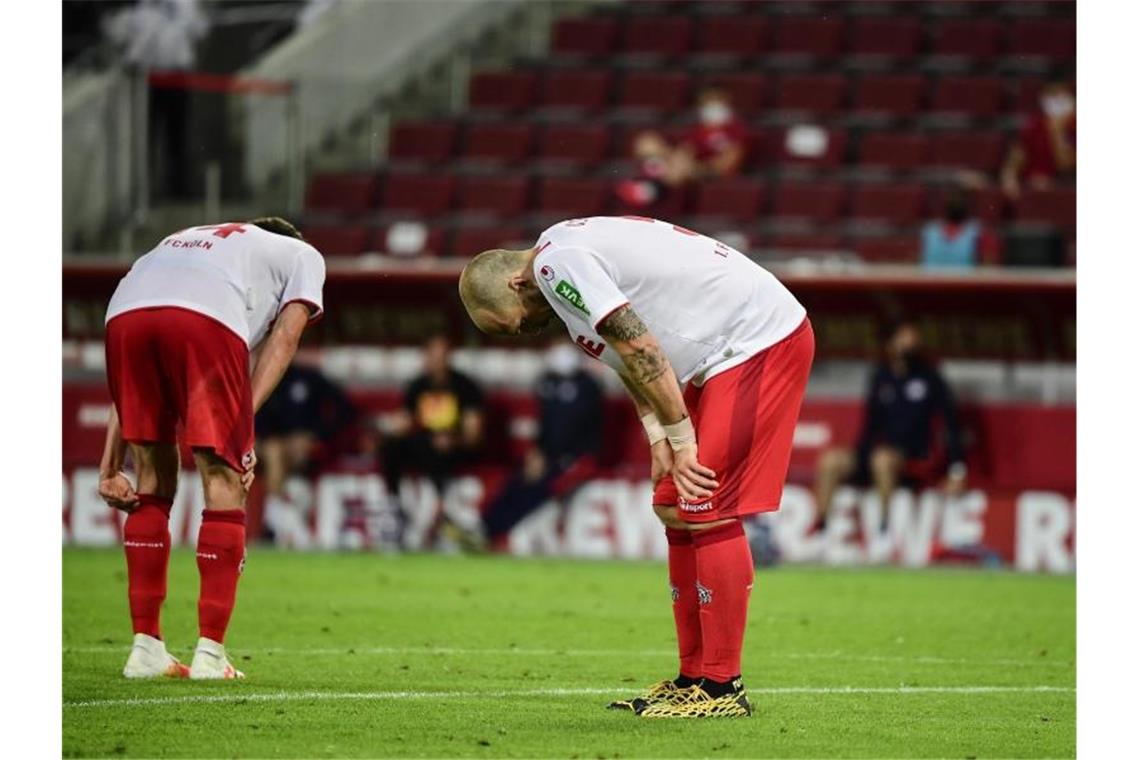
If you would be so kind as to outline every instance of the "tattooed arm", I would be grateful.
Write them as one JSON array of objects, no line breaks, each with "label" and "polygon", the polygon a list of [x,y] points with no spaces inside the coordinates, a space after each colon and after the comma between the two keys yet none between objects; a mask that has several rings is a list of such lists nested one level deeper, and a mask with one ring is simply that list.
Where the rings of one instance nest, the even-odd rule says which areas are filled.
[{"label": "tattooed arm", "polygon": [[626,368],[622,378],[638,406],[639,412],[653,411],[662,424],[676,423],[688,415],[678,381],[673,370],[656,339],[649,331],[630,305],[625,305],[604,319],[597,327],[598,332],[606,341],[608,345],[620,355]]},{"label": "tattooed arm", "polygon": [[[687,418],[688,414],[675,373],[657,341],[631,307],[627,305],[616,310],[597,326],[598,332],[621,357],[626,368],[622,378],[640,413],[652,410],[662,425],[673,425]],[[670,470],[681,498],[691,503],[710,498],[718,485],[715,472],[699,462],[696,441],[670,449],[671,442],[661,441],[654,446],[652,475],[654,483]]]}]

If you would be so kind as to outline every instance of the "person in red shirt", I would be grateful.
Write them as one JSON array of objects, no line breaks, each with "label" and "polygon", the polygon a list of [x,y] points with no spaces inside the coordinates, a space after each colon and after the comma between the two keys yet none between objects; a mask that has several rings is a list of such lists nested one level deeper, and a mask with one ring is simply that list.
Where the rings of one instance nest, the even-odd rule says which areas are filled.
[{"label": "person in red shirt", "polygon": [[636,164],[637,176],[617,183],[615,190],[620,200],[631,209],[647,210],[664,201],[670,192],[690,182],[702,179],[732,176],[739,172],[746,155],[747,128],[735,114],[727,92],[715,86],[703,88],[697,99],[698,121],[685,133],[677,145],[673,146],[657,131],[645,131],[638,134],[632,144],[632,156]]},{"label": "person in red shirt", "polygon": [[1056,81],[1044,86],[1040,96],[1040,108],[1024,123],[1015,142],[1007,155],[1001,171],[1001,183],[1004,193],[1011,198],[1018,197],[1025,182],[1035,188],[1049,187],[1059,178],[1074,175],[1076,168],[1076,107],[1075,98],[1067,82]]},{"label": "person in red shirt", "polygon": [[698,95],[697,104],[698,120],[684,136],[678,148],[683,160],[691,166],[691,179],[733,176],[739,172],[746,156],[747,130],[745,124],[735,113],[728,93],[719,87],[711,86],[702,89]]}]

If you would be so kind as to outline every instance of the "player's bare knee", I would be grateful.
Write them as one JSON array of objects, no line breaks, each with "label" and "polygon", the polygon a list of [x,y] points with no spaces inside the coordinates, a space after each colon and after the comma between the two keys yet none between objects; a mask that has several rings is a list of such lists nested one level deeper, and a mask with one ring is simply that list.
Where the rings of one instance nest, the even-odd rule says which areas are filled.
[{"label": "player's bare knee", "polygon": [[206,450],[195,450],[194,457],[203,485],[206,507],[210,509],[243,509],[245,501],[245,490],[241,482],[240,474],[214,452]]}]

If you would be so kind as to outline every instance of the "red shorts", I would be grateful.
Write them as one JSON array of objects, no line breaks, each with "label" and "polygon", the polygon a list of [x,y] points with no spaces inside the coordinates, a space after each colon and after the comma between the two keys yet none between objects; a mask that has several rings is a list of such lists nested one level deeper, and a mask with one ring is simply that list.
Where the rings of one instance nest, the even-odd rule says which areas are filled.
[{"label": "red shorts", "polygon": [[700,387],[691,384],[685,389],[684,399],[696,429],[699,461],[715,471],[720,485],[709,500],[697,504],[681,501],[671,477],[667,476],[657,483],[653,504],[677,506],[679,517],[687,522],[708,522],[778,509],[790,460],[794,433],[813,358],[815,342],[811,323],[806,319],[790,336],[739,365],[713,377]]},{"label": "red shorts", "polygon": [[249,369],[249,352],[243,340],[220,323],[202,314],[175,307],[137,309],[114,317],[106,326],[106,359],[108,382],[125,441],[137,443],[176,443],[179,439],[192,448],[211,449],[235,470],[244,471],[251,460],[254,440],[252,398]]}]

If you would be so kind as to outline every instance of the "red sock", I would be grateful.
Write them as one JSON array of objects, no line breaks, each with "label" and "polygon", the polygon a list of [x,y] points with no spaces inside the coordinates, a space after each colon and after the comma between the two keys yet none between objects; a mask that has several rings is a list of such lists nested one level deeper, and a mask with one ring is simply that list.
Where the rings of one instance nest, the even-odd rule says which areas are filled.
[{"label": "red sock", "polygon": [[696,553],[691,530],[667,528],[669,578],[672,591],[673,608],[680,662],[679,675],[698,680],[702,674],[702,645],[700,611],[696,589],[697,575]]},{"label": "red sock", "polygon": [[208,510],[203,510],[203,518],[198,539],[197,560],[201,581],[198,607],[200,636],[222,643],[234,607],[238,580],[244,566],[245,554],[245,515],[243,510]]},{"label": "red sock", "polygon": [[741,656],[750,590],[754,580],[754,571],[749,545],[740,520],[713,528],[694,532],[703,651],[702,676],[720,682],[729,681],[741,675]]},{"label": "red sock", "polygon": [[159,620],[161,607],[167,592],[167,571],[171,543],[168,524],[172,501],[148,494],[138,494],[139,506],[126,517],[123,529],[123,544],[126,557],[129,588],[129,603],[134,633],[140,633],[161,639]]}]

